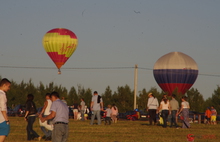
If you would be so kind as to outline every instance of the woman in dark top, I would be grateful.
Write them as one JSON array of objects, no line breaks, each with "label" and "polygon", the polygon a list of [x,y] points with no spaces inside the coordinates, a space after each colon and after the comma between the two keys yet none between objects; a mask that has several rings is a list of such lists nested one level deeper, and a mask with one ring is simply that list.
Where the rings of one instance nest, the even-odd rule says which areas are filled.
[{"label": "woman in dark top", "polygon": [[31,139],[31,133],[33,134],[36,139],[37,137],[40,142],[41,138],[33,129],[33,124],[35,121],[37,114],[37,112],[35,104],[33,101],[34,97],[32,94],[28,94],[27,96],[26,107],[25,120],[28,122],[27,127],[27,140],[30,141]]}]

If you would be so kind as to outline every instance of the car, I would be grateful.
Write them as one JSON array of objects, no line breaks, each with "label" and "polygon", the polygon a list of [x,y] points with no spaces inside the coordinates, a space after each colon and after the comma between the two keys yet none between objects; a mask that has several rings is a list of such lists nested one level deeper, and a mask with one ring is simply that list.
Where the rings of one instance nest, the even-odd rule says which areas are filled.
[{"label": "car", "polygon": [[124,113],[118,113],[118,119],[126,119],[126,114]]},{"label": "car", "polygon": [[20,104],[16,106],[15,107],[13,110],[14,115],[15,113],[15,116],[24,117],[25,115],[25,107],[27,106]]},{"label": "car", "polygon": [[139,110],[140,114],[140,119],[147,119],[149,115],[147,111],[143,110]]},{"label": "car", "polygon": [[15,116],[15,114],[13,110],[14,109],[12,109],[9,107],[7,107],[7,116]]},{"label": "car", "polygon": [[131,120],[136,120],[140,119],[140,112],[138,111],[129,111],[125,112],[126,119]]}]

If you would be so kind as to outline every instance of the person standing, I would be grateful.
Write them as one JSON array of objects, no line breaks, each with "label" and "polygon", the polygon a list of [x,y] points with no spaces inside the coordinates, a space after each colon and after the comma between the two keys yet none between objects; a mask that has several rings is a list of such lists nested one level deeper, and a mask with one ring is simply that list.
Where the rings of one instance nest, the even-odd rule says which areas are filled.
[{"label": "person standing", "polygon": [[147,110],[149,114],[149,121],[151,126],[152,124],[153,120],[154,121],[154,125],[156,125],[156,113],[159,106],[159,104],[157,98],[151,93],[149,93],[148,96],[149,97],[147,105]]},{"label": "person standing", "polygon": [[112,111],[112,119],[113,123],[117,123],[117,121],[118,109],[115,104],[113,104],[111,109]]},{"label": "person standing", "polygon": [[205,124],[210,124],[211,112],[209,107],[208,106],[205,112],[205,117],[206,121]]},{"label": "person standing", "polygon": [[43,122],[45,122],[47,120],[53,119],[54,128],[52,132],[52,142],[67,142],[68,137],[69,133],[68,130],[69,132],[68,122],[69,124],[69,111],[68,106],[59,99],[59,93],[55,92],[52,92],[51,94],[51,98],[52,102],[51,109],[50,108],[51,113],[46,117],[44,117],[40,116],[40,120]]},{"label": "person standing", "polygon": [[101,125],[101,120],[100,111],[103,110],[103,101],[100,95],[99,96],[97,91],[94,91],[94,94],[92,98],[90,106],[92,113],[91,121],[90,124],[93,125],[95,117],[97,117],[98,123],[98,125]]},{"label": "person standing", "polygon": [[106,115],[105,120],[105,126],[108,122],[109,125],[111,125],[111,118],[112,114],[111,105],[108,105],[108,107],[105,111]]},{"label": "person standing", "polygon": [[160,105],[159,109],[163,111],[162,112],[161,114],[163,119],[163,128],[166,128],[167,126],[167,122],[168,116],[170,113],[169,109],[170,111],[170,105],[168,99],[164,97],[161,102]]},{"label": "person standing", "polygon": [[67,106],[67,100],[66,102],[65,97],[62,97],[62,100],[60,101],[63,101]]},{"label": "person standing", "polygon": [[187,97],[185,96],[184,95],[181,99],[182,103],[181,101],[181,107],[179,111],[176,115],[177,117],[182,111],[183,121],[182,119],[183,125],[182,123],[182,128],[190,128],[189,117],[189,112],[190,106],[188,102],[187,101]]},{"label": "person standing", "polygon": [[80,107],[81,116],[81,120],[84,121],[85,121],[84,117],[85,105],[84,98],[81,98],[81,104],[80,102],[81,109]]},{"label": "person standing", "polygon": [[74,100],[74,103],[72,107],[73,108],[74,120],[77,120],[78,115],[79,105],[76,100],[75,102]]},{"label": "person standing", "polygon": [[84,113],[84,119],[87,120],[88,119],[88,115],[90,111],[89,110],[87,107],[88,106],[85,106]]},{"label": "person standing", "polygon": [[7,114],[7,103],[6,92],[11,89],[10,88],[11,83],[8,79],[4,78],[0,81],[0,141],[3,142],[4,142],[5,139],[8,135],[10,131],[10,127],[9,120]]},{"label": "person standing", "polygon": [[177,100],[176,99],[175,100],[176,96],[175,94],[172,94],[172,100],[170,100],[171,115],[171,122],[170,127],[174,126],[173,125],[177,128],[178,127],[177,122],[177,118],[176,120],[177,116],[176,118],[177,111],[179,110],[179,104]]},{"label": "person standing", "polygon": [[215,106],[211,106],[211,124],[217,125],[216,124],[216,120],[217,112],[215,108],[213,107]]},{"label": "person standing", "polygon": [[[50,93],[47,93],[45,96],[46,102],[45,100],[44,105],[41,112],[40,111],[40,115],[43,115],[43,117],[47,117],[50,113],[50,109],[52,104],[52,102],[50,98]],[[51,140],[52,131],[50,130],[45,130],[47,129],[43,126],[41,126],[41,130],[42,130],[46,137],[45,140],[48,141],[46,140]],[[48,119],[47,124],[50,124],[50,122]]]},{"label": "person standing", "polygon": [[29,142],[32,138],[31,137],[31,133],[33,134],[36,139],[37,137],[40,142],[41,138],[33,129],[33,125],[35,121],[37,114],[37,112],[35,104],[33,101],[34,97],[33,94],[29,94],[27,95],[26,108],[26,112],[24,118],[28,123],[26,128],[27,132],[27,139]]}]

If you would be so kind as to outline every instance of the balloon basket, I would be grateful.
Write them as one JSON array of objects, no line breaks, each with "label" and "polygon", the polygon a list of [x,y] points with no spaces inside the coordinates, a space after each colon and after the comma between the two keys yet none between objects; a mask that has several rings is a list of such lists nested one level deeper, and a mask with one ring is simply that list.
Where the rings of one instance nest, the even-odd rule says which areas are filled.
[{"label": "balloon basket", "polygon": [[61,74],[61,70],[59,68],[58,72],[59,76]]}]

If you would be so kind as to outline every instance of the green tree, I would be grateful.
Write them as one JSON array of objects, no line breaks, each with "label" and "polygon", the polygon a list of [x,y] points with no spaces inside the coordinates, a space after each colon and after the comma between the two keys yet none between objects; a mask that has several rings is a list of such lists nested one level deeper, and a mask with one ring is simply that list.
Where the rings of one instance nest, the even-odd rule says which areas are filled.
[{"label": "green tree", "polygon": [[113,104],[112,97],[112,89],[111,91],[110,86],[108,86],[105,91],[103,95],[102,93],[102,98],[104,102],[104,106],[107,106],[108,104],[112,105]]},{"label": "green tree", "polygon": [[125,112],[129,110],[133,110],[133,106],[134,100],[133,101],[134,96],[133,98],[134,94],[133,91],[131,91],[130,87],[127,85],[123,86],[125,87],[119,87],[117,88],[117,92],[114,92],[113,97],[113,103],[115,103],[117,107],[118,107],[120,112]]},{"label": "green tree", "polygon": [[187,99],[190,105],[190,110],[193,111],[200,112],[204,112],[205,110],[205,105],[204,107],[205,102],[202,95],[199,93],[197,89],[191,88],[188,92],[187,90],[187,95],[188,99]]},{"label": "green tree", "polygon": [[147,90],[144,88],[143,90],[139,92],[139,95],[137,99],[137,102],[139,110],[146,110],[147,106],[148,94]]},{"label": "green tree", "polygon": [[220,113],[220,88],[218,85],[216,90],[214,90],[214,93],[212,95],[212,99],[211,97],[212,103],[210,106],[214,106],[214,108],[218,111],[216,112]]},{"label": "green tree", "polygon": [[78,100],[78,97],[76,92],[75,87],[71,87],[71,88],[68,94],[67,103],[69,105],[73,105],[74,101],[74,100]]}]

